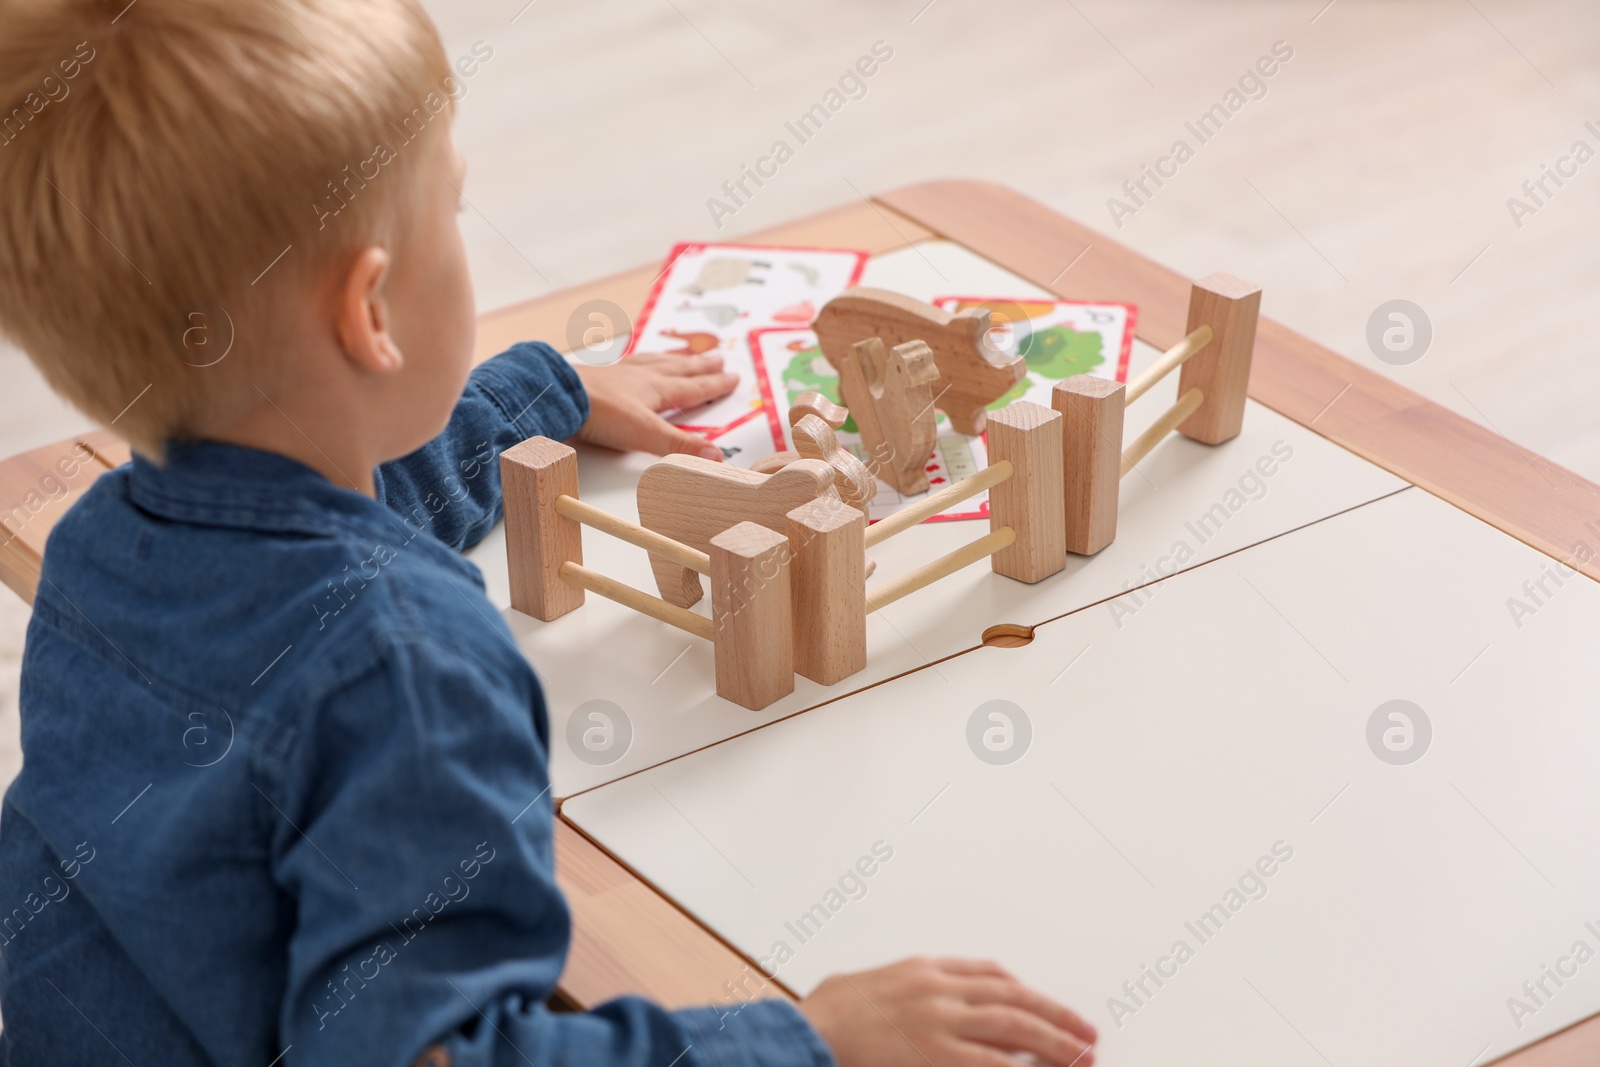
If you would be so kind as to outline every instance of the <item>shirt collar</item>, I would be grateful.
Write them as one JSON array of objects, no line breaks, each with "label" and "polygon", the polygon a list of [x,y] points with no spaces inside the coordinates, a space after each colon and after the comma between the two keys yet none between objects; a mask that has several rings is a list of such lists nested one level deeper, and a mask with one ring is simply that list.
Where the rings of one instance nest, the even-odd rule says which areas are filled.
[{"label": "shirt collar", "polygon": [[193,440],[168,442],[165,461],[159,464],[141,455],[134,455],[129,483],[130,499],[144,511],[173,521],[262,531],[318,535],[371,529],[391,514],[383,505],[361,493],[335,485],[323,475],[296,460],[280,454],[214,441]]}]

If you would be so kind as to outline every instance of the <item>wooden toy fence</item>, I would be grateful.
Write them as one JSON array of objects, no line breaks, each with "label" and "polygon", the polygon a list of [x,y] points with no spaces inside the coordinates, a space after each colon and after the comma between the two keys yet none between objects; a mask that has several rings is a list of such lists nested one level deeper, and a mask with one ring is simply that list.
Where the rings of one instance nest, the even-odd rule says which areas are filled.
[{"label": "wooden toy fence", "polygon": [[[987,557],[994,571],[1027,584],[1064,570],[1067,553],[1094,554],[1115,538],[1119,481],[1173,431],[1210,445],[1236,437],[1242,424],[1261,291],[1226,275],[1212,275],[1192,287],[1187,335],[1130,385],[1080,374],[1055,385],[1050,408],[1021,400],[988,415],[988,467],[868,527],[864,511],[823,496],[786,513],[782,530],[742,521],[712,538],[708,553],[594,507],[579,498],[576,455],[570,447],[545,438],[532,438],[501,454],[512,606],[547,622],[579,607],[589,591],[713,643],[717,694],[756,711],[793,692],[795,672],[829,686],[866,667],[866,616]],[[712,591],[709,618],[592,570],[582,564],[582,527],[588,526],[708,577]],[[899,577],[866,589],[866,551],[985,490],[989,493],[990,532]],[[1122,448],[1124,408],[1180,367],[1179,399],[1148,429]]]}]

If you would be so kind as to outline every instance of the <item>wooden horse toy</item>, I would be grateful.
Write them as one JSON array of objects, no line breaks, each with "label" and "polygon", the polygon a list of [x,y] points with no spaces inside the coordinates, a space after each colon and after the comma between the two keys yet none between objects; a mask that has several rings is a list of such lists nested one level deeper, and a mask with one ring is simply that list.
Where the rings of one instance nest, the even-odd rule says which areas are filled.
[{"label": "wooden horse toy", "polygon": [[[842,361],[847,361],[853,346],[867,338],[878,338],[890,349],[915,340],[926,343],[943,381],[935,403],[949,418],[954,431],[971,437],[984,433],[987,405],[1009,392],[1027,373],[1024,359],[1003,353],[990,339],[991,315],[987,308],[972,308],[955,315],[901,294],[870,288],[855,288],[835,297],[822,308],[813,325],[823,354],[843,377]],[[860,390],[842,386],[841,400],[859,419]]]}]

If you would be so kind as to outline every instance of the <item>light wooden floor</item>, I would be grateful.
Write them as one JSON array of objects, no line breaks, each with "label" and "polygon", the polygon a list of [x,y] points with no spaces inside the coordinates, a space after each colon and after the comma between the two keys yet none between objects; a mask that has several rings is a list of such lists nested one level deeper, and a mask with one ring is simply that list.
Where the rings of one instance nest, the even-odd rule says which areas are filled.
[{"label": "light wooden floor", "polygon": [[[1581,139],[1600,152],[1600,59],[1600,8],[1591,0],[1142,0],[894,0],[758,0],[500,0],[427,0],[454,56],[483,39],[496,53],[471,84],[457,127],[470,167],[465,224],[481,308],[487,309],[659,257],[678,239],[721,239],[896,185],[936,176],[978,176],[1008,183],[1192,276],[1222,269],[1263,283],[1267,313],[1596,481],[1600,474],[1600,158],[1588,163],[1518,228],[1505,202]],[[1156,158],[1280,39],[1295,56],[1119,230],[1106,201]],[[783,125],[816,103],[880,39],[895,53],[854,99],[718,229],[706,201],[787,133]],[[68,435],[86,424],[49,395],[22,356],[0,347],[0,456]],[[1433,320],[1433,347],[1414,365],[1389,368],[1366,350],[1365,325],[1375,306],[1394,297],[1416,301]],[[27,609],[0,596],[0,781],[15,770],[16,678]]]}]

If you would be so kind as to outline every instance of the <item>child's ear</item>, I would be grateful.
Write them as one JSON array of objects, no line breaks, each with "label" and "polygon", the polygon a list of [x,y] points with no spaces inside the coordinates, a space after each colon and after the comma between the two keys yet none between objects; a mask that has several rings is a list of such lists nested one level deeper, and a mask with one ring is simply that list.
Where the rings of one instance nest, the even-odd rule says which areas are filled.
[{"label": "child's ear", "polygon": [[391,262],[389,254],[381,247],[374,246],[362,249],[339,282],[336,328],[340,344],[347,358],[363,371],[374,374],[389,374],[400,370],[404,363],[404,355],[390,333],[384,285]]}]

